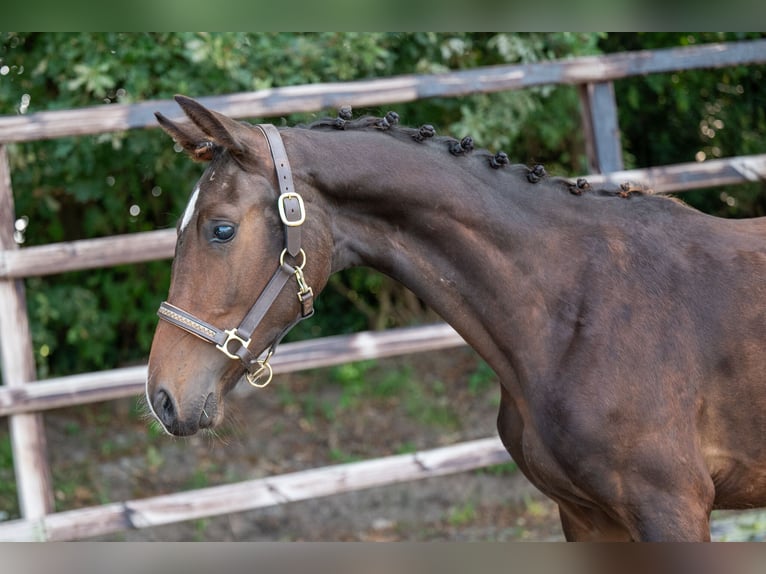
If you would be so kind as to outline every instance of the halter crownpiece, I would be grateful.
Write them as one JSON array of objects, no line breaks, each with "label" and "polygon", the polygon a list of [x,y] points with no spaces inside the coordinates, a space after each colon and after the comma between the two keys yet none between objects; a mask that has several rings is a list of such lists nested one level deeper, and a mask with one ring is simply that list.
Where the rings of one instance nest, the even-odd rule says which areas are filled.
[{"label": "halter crownpiece", "polygon": [[[280,193],[277,202],[277,208],[285,231],[285,247],[280,255],[278,268],[238,327],[231,329],[221,329],[204,321],[166,301],[161,304],[157,313],[159,318],[211,344],[231,359],[240,360],[245,368],[248,382],[255,387],[264,387],[271,382],[273,374],[269,361],[280,341],[297,323],[313,315],[313,289],[307,285],[303,272],[306,261],[305,251],[301,247],[301,226],[304,222],[306,214],[303,199],[294,189],[292,174],[284,145],[277,128],[269,124],[255,125],[263,133],[268,143],[276,174]],[[287,283],[294,276],[298,287],[297,295],[300,306],[300,314],[280,332],[267,350],[265,358],[261,359],[251,353],[249,346],[253,334]],[[292,266],[284,261],[287,254],[294,258],[301,258],[298,265]],[[265,377],[265,382],[259,382]]]}]

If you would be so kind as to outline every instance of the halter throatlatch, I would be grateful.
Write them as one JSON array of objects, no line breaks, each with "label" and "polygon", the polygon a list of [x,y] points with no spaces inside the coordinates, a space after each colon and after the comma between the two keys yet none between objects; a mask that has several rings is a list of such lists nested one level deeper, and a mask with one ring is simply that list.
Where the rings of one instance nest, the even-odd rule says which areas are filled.
[{"label": "halter throatlatch", "polygon": [[[277,128],[268,123],[255,126],[262,131],[268,142],[280,190],[277,207],[285,232],[285,247],[280,255],[278,268],[239,326],[233,329],[220,329],[167,302],[161,304],[157,313],[161,319],[212,344],[229,358],[241,361],[246,371],[246,378],[251,385],[261,388],[267,386],[272,381],[273,371],[269,361],[282,338],[299,322],[313,315],[313,290],[307,285],[303,271],[306,261],[305,251],[301,247],[301,226],[305,220],[306,213],[302,197],[294,190],[292,174],[285,149]],[[288,282],[294,276],[297,284],[297,297],[300,304],[300,314],[280,332],[267,350],[264,359],[254,355],[249,349],[252,335]],[[285,260],[287,255],[296,260],[297,266],[289,265]]]}]

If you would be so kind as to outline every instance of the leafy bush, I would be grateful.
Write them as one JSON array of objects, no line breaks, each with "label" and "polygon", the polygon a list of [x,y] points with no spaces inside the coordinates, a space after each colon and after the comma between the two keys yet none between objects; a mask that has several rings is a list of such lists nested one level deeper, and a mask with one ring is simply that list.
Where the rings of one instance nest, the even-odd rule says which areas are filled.
[{"label": "leafy bush", "polygon": [[[764,153],[766,128],[766,94],[762,87],[766,72],[766,65],[697,70],[628,78],[615,83],[623,147],[629,167],[643,167],[760,153]],[[762,183],[684,193],[683,199],[701,210],[721,216],[746,217],[766,215],[766,194]],[[700,34],[663,33],[633,33],[608,36],[601,44],[606,52],[688,46],[706,43],[752,39],[765,36],[761,34],[710,33]]]}]

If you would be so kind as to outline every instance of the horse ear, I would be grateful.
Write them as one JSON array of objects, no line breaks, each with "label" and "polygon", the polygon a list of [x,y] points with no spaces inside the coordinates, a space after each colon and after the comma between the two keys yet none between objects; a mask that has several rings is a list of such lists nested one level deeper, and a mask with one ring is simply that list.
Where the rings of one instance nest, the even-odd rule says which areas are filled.
[{"label": "horse ear", "polygon": [[193,123],[215,143],[234,153],[241,153],[245,150],[243,146],[234,135],[242,128],[239,123],[221,114],[211,111],[195,100],[182,95],[176,95],[174,99]]},{"label": "horse ear", "polygon": [[209,110],[193,99],[180,95],[174,98],[191,121],[180,124],[172,121],[159,112],[154,113],[158,122],[163,130],[167,133],[196,161],[209,161],[213,158],[215,146],[221,146],[236,154],[241,154],[245,149],[232,133],[241,128],[238,123],[225,116]]},{"label": "horse ear", "polygon": [[177,124],[167,118],[159,112],[155,112],[155,116],[161,128],[179,144],[194,161],[209,161],[213,159],[214,145],[208,136],[207,136],[194,125],[189,123]]}]

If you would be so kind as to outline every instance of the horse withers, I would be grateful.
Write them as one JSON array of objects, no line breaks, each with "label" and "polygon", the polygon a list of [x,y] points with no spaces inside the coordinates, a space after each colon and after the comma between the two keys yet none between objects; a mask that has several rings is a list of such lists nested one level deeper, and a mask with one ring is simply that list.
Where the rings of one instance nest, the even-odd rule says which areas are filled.
[{"label": "horse withers", "polygon": [[175,122],[157,114],[161,126],[196,160],[208,163],[180,221],[170,289],[152,345],[146,393],[152,411],[169,434],[188,435],[216,425],[223,419],[225,394],[244,376],[254,385],[266,385],[271,378],[270,355],[288,328],[313,312],[312,304],[332,273],[353,266],[370,266],[402,282],[451,324],[499,375],[501,400],[497,426],[504,445],[528,479],[558,504],[564,532],[568,540],[709,540],[709,515],[713,508],[745,508],[766,505],[766,219],[726,220],[705,215],[675,200],[628,185],[613,189],[594,189],[586,182],[549,177],[540,166],[510,165],[506,154],[474,149],[472,140],[436,136],[432,127],[399,128],[396,115],[353,120],[346,114],[304,127],[278,129],[235,121],[180,95],[176,100],[191,122]]}]

